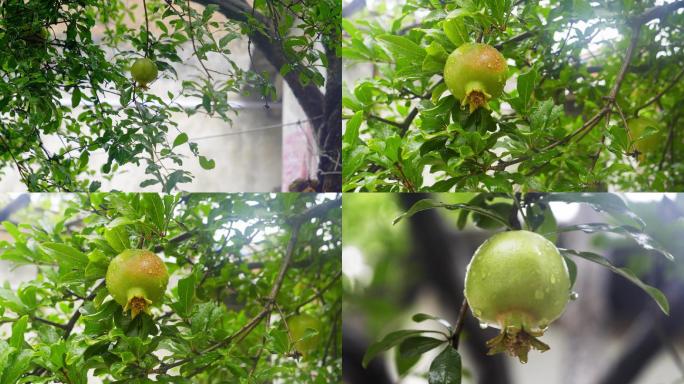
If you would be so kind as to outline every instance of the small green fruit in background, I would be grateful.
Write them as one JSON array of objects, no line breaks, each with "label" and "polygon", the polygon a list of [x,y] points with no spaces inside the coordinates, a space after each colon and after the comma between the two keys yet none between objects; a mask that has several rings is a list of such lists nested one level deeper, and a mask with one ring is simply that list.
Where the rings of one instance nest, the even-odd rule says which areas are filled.
[{"label": "small green fruit in background", "polygon": [[117,303],[123,306],[125,311],[131,310],[131,314],[134,319],[141,312],[149,313],[149,306],[161,304],[168,282],[169,277],[167,269],[163,261],[154,253],[147,250],[129,249],[123,251],[110,262],[106,275],[106,285],[109,292]]},{"label": "small green fruit in background", "polygon": [[138,84],[142,88],[146,88],[148,84],[156,79],[158,75],[158,70],[156,65],[151,59],[147,58],[140,58],[135,61],[131,68],[131,73],[133,78]]},{"label": "small green fruit in background", "polygon": [[627,126],[634,144],[634,148],[641,153],[638,158],[639,162],[643,162],[648,154],[657,151],[662,142],[664,143],[662,135],[658,132],[641,139],[648,127],[658,128],[657,121],[644,117],[638,117],[627,120]]},{"label": "small green fruit in background", "polygon": [[[304,358],[318,347],[320,341],[320,332],[322,325],[319,319],[307,314],[300,314],[290,317],[287,321],[289,332],[295,348]],[[319,333],[305,338],[308,328],[319,332]]]},{"label": "small green fruit in background", "polygon": [[555,245],[541,235],[527,231],[510,231],[496,234],[488,239],[478,248],[468,266],[465,279],[465,295],[473,314],[482,324],[501,329],[501,333],[486,344],[490,347],[489,354],[504,352],[517,357],[525,364],[530,348],[546,351],[550,348],[536,338],[542,336],[547,327],[562,314],[570,297],[571,284],[566,264]]},{"label": "small green fruit in background", "polygon": [[461,101],[462,107],[468,105],[471,113],[481,106],[486,106],[489,100],[500,96],[503,91],[507,76],[507,67],[506,60],[500,52],[490,45],[477,43],[464,43],[451,53],[446,62],[444,70],[444,76],[445,82],[452,95]]}]

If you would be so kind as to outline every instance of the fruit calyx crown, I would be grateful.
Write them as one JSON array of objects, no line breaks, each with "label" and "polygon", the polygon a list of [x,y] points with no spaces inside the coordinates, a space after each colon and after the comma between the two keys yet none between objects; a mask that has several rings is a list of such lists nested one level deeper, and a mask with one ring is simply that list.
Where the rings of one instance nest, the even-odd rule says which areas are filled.
[{"label": "fruit calyx crown", "polygon": [[138,287],[133,287],[128,290],[128,299],[126,304],[124,308],[124,312],[126,312],[130,309],[132,319],[136,318],[139,313],[144,312],[150,315],[150,306],[152,305],[152,301],[147,298],[146,292],[142,289]]},{"label": "fruit calyx crown", "polygon": [[464,98],[461,103],[464,107],[468,105],[470,113],[473,113],[476,109],[480,107],[484,107],[488,109],[488,101],[492,98],[490,94],[485,91],[485,87],[479,82],[470,82],[466,87],[466,94]]}]

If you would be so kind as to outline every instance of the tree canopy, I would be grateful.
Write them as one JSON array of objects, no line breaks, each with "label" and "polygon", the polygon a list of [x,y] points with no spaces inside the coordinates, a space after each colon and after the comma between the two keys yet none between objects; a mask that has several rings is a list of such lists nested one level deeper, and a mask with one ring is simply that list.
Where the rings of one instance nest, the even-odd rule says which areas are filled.
[{"label": "tree canopy", "polygon": [[[231,56],[229,42],[247,36],[250,49],[258,48],[286,81],[314,126],[320,157],[321,189],[340,190],[339,171],[341,73],[339,8],[334,1],[255,1],[253,6],[237,0],[195,1],[169,0],[148,0],[141,2],[84,0],[61,2],[45,0],[2,0],[0,4],[0,146],[0,168],[15,166],[29,191],[94,191],[99,189],[102,177],[114,177],[119,166],[130,164],[144,165],[148,177],[140,186],[158,186],[161,191],[169,192],[192,180],[192,175],[182,167],[186,160],[177,153],[180,146],[187,146],[204,169],[213,169],[215,161],[202,155],[201,148],[178,129],[172,113],[205,114],[230,122],[235,110],[228,102],[228,95],[253,89],[262,96],[265,105],[276,97],[270,74],[258,73],[239,67]],[[128,72],[133,60],[147,56],[157,64],[161,77],[175,79],[180,83],[179,90],[162,95],[147,92],[132,81]],[[191,60],[199,60],[199,75],[180,79],[172,66]],[[89,165],[92,153],[102,149],[107,155],[107,163],[98,170]],[[220,67],[205,65],[209,56],[220,58]],[[188,98],[196,104],[192,107],[182,107],[178,98]]]},{"label": "tree canopy", "polygon": [[[623,190],[681,190],[684,186],[682,162],[679,154],[683,151],[681,101],[684,95],[682,42],[684,35],[684,1],[657,5],[652,1],[576,1],[554,0],[544,3],[503,0],[465,0],[453,1],[411,0],[394,6],[392,1],[350,16],[342,22],[346,36],[343,54],[346,63],[366,64],[373,76],[350,80],[343,99],[346,124],[343,142],[345,191],[423,191],[478,190],[494,191]],[[471,113],[448,91],[442,76],[447,56],[459,46],[476,41],[498,48],[508,63],[509,78],[504,95]]]},{"label": "tree canopy", "polygon": [[[42,195],[2,225],[12,239],[0,242],[0,258],[15,265],[34,266],[38,277],[11,287],[7,281],[0,290],[0,323],[6,324],[9,335],[0,335],[0,383],[88,383],[88,376],[111,382],[217,383],[234,382],[332,383],[341,379],[341,201],[339,196],[304,194],[261,195],[257,194],[233,195],[82,194],[78,195]],[[112,257],[131,247],[156,252],[165,262],[172,279],[162,305],[132,318],[111,298],[103,280]],[[320,319],[320,329],[293,330],[284,320],[303,313]],[[319,341],[303,354],[296,348],[298,342],[316,337]]]}]

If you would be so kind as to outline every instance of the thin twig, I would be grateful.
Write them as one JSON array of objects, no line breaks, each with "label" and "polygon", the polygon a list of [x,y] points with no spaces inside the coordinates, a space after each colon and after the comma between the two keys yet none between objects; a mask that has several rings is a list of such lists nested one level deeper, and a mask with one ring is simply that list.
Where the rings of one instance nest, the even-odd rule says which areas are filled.
[{"label": "thin twig", "polygon": [[638,117],[638,112],[643,109],[657,101],[666,93],[676,85],[684,76],[684,69],[682,69],[668,85],[662,90],[650,99],[640,106],[634,110],[634,115]]},{"label": "thin twig", "polygon": [[66,330],[66,326],[65,324],[61,324],[54,322],[35,316],[34,315],[33,319],[39,322],[41,322],[61,329]]},{"label": "thin twig", "polygon": [[460,339],[460,335],[464,326],[465,321],[465,317],[468,309],[469,308],[467,300],[464,297],[462,303],[456,323],[454,327],[454,332],[451,338],[451,344],[454,349],[458,349],[459,339]]},{"label": "thin twig", "polygon": [[[679,115],[676,115],[670,125],[669,130],[667,141],[664,147],[662,157],[658,167],[659,170],[662,170],[668,151],[669,150],[670,155],[674,141],[674,135],[675,127],[679,119]],[[669,160],[672,162],[672,159]]]},{"label": "thin twig", "polygon": [[190,38],[194,53],[198,60],[201,66],[207,75],[208,79],[213,79],[210,73],[207,69],[202,60],[199,56],[196,46],[195,40],[192,23],[192,17],[191,13],[192,10],[190,4],[190,0],[187,1],[188,13],[188,33]]},{"label": "thin twig", "polygon": [[145,30],[145,40],[146,38],[145,45],[146,43],[145,52],[145,57],[149,57],[149,51],[150,47],[149,42],[149,33],[150,35],[149,28],[149,22],[147,9],[146,0],[143,0],[143,5],[145,20],[146,29]]},{"label": "thin twig", "polygon": [[397,163],[396,161],[395,166],[399,172],[400,178],[401,176],[401,181],[408,190],[408,191],[412,193],[416,192],[415,188],[411,182],[404,173],[402,165],[398,162]]}]

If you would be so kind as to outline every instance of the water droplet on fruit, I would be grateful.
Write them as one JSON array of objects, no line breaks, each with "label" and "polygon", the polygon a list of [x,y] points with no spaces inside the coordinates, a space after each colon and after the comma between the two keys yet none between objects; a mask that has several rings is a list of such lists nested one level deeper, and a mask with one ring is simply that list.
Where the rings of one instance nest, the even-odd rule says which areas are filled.
[{"label": "water droplet on fruit", "polygon": [[578,299],[579,295],[577,292],[573,291],[571,293],[570,291],[569,298],[570,300],[574,300],[573,301]]},{"label": "water droplet on fruit", "polygon": [[550,280],[551,284],[555,284],[556,283],[556,279],[555,275],[551,275],[551,276]]}]

